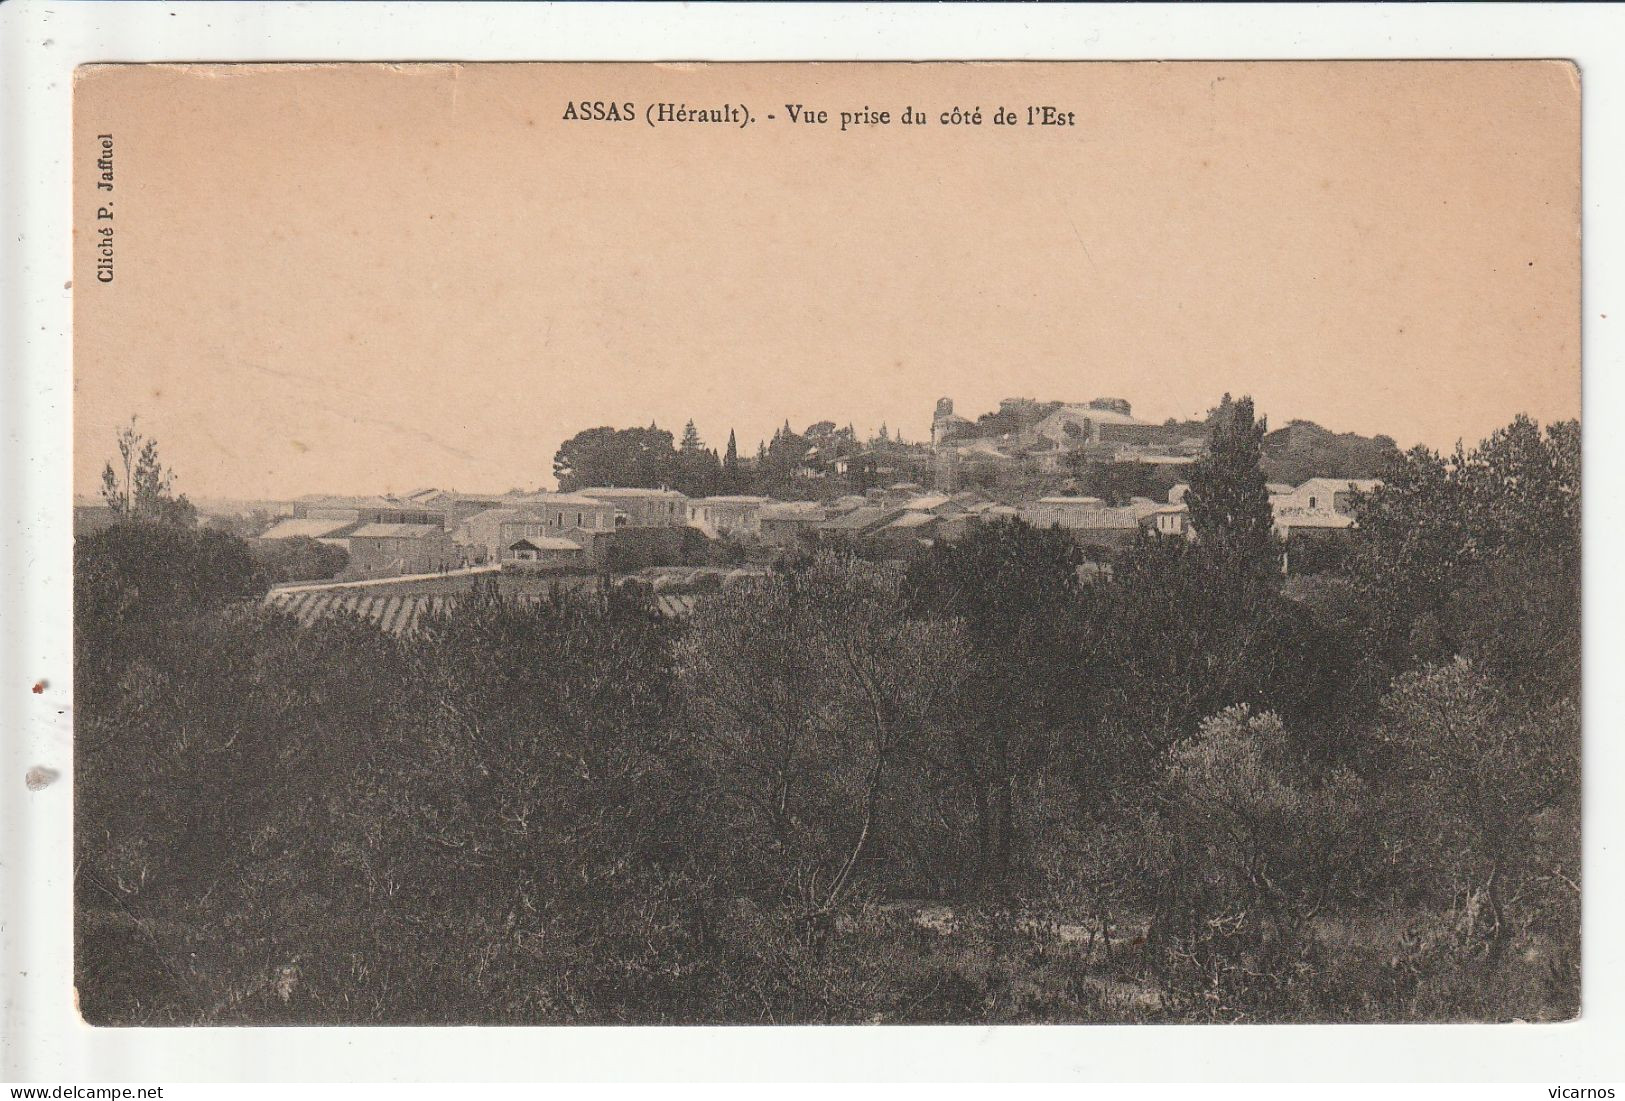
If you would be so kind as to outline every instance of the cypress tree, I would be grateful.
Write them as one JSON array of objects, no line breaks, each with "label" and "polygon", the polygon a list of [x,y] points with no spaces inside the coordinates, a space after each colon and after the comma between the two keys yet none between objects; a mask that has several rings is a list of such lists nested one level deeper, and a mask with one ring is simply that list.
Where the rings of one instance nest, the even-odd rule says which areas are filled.
[{"label": "cypress tree", "polygon": [[1191,522],[1200,540],[1211,549],[1261,563],[1273,560],[1275,545],[1272,510],[1261,465],[1263,438],[1267,431],[1267,421],[1254,417],[1254,404],[1249,395],[1232,402],[1228,394],[1212,417],[1207,453],[1192,466],[1186,498]]}]

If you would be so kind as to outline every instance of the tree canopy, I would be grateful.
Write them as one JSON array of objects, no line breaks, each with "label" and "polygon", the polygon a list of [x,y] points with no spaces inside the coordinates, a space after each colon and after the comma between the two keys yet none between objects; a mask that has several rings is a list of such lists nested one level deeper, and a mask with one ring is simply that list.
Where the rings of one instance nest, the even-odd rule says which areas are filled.
[{"label": "tree canopy", "polygon": [[110,461],[104,466],[101,492],[106,505],[121,521],[151,521],[182,527],[192,527],[197,521],[197,510],[184,494],[177,497],[173,494],[174,472],[160,460],[157,441],[137,431],[136,418],[132,417],[130,423],[119,430],[116,436],[118,463]]},{"label": "tree canopy", "polygon": [[1262,442],[1268,426],[1264,419],[1255,420],[1253,401],[1248,395],[1233,401],[1228,393],[1210,417],[1211,426],[1207,451],[1189,470],[1189,489],[1185,497],[1192,525],[1200,539],[1215,552],[1253,561],[1268,560],[1274,552],[1273,517],[1262,466]]},{"label": "tree canopy", "polygon": [[[76,984],[86,1018],[99,1023],[643,1023],[1436,1020],[1562,1019],[1577,1012],[1579,955],[1579,428],[1518,419],[1470,451],[1397,454],[1380,490],[1358,498],[1348,560],[1304,588],[1213,546],[1256,549],[1257,424],[1229,401],[1227,437],[1210,457],[1199,542],[1143,536],[1085,571],[1066,531],[987,521],[898,563],[818,551],[716,586],[674,617],[633,584],[511,595],[485,581],[393,632],[346,613],[303,622],[262,605],[267,569],[234,534],[145,521],[117,524],[75,543]],[[619,442],[678,454],[668,433],[640,428]],[[837,438],[829,421],[783,439]]]}]

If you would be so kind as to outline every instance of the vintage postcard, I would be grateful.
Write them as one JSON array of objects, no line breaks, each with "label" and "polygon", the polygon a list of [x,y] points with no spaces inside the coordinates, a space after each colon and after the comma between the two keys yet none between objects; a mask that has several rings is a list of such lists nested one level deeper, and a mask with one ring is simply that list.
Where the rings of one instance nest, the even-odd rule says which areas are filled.
[{"label": "vintage postcard", "polygon": [[109,65],[81,66],[73,86],[75,987],[83,1019],[97,1025],[1187,1023],[1569,1020],[1580,1013],[1580,73],[1566,61]]}]

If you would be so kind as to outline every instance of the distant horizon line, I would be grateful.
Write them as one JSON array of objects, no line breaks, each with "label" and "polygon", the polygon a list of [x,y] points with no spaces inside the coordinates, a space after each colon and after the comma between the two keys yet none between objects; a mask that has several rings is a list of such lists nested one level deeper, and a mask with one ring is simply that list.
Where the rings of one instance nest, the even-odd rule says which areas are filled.
[{"label": "distant horizon line", "polygon": [[[306,497],[325,496],[399,496],[414,490],[376,490],[368,492],[336,491],[329,489],[309,489],[283,495],[243,494],[215,491],[192,493],[185,489],[185,471],[175,471],[179,493],[195,503],[204,502],[269,503],[277,504],[292,503]],[[1465,436],[1458,436],[1447,445],[1441,446],[1418,441],[1404,446],[1394,437],[1380,431],[1367,435],[1356,430],[1342,430],[1328,427],[1319,421],[1303,416],[1295,416],[1280,422],[1282,428],[1297,424],[1311,424],[1335,435],[1355,435],[1370,439],[1386,436],[1395,442],[1395,448],[1403,452],[1417,446],[1425,446],[1444,454],[1458,442],[1468,447],[1477,446],[1483,439],[1468,441]],[[424,486],[420,483],[414,489],[432,488],[467,496],[485,496],[500,497],[514,492],[533,493],[558,492],[556,479],[552,479],[554,488],[550,489],[543,486],[527,489],[519,481],[512,487],[493,492],[474,490],[462,490],[437,484]],[[74,505],[101,503],[102,498],[99,485],[89,490],[75,489],[71,494]],[[619,426],[606,424],[594,424],[577,430],[559,441],[560,447],[566,441],[581,432],[607,427],[618,430],[646,427],[640,424]],[[1502,427],[1520,415],[1528,415],[1543,427],[1570,420],[1580,421],[1580,414],[1543,422],[1521,411],[1510,415],[1504,423],[1495,427]],[[1183,421],[1199,420],[1203,414],[1193,414],[1183,417],[1169,417],[1158,420],[1142,418],[1153,424],[1166,424],[1168,420]],[[741,459],[754,462],[756,450],[769,442],[763,437],[749,453],[741,446]],[[679,441],[682,427],[694,418],[685,417],[676,429],[666,429],[673,435],[674,445]],[[901,440],[906,444],[930,447],[928,430],[924,439]],[[1060,399],[1032,399],[1019,397],[998,400],[1030,400],[1041,405]],[[1103,400],[1098,398],[1081,401],[1059,401],[1064,405],[1088,405],[1090,400]],[[1248,393],[1236,393],[1232,391],[1228,394],[1236,400],[1252,396]],[[1270,418],[1268,413],[1260,413],[1259,417],[1267,423]],[[707,443],[706,450],[721,450],[717,447]],[[889,422],[881,421],[879,427],[887,427]],[[660,428],[658,420],[652,420],[651,424]],[[997,412],[997,405],[987,412]],[[847,427],[856,423],[849,419]],[[113,456],[109,454],[106,458],[110,460]],[[820,420],[833,420],[827,417]]]}]

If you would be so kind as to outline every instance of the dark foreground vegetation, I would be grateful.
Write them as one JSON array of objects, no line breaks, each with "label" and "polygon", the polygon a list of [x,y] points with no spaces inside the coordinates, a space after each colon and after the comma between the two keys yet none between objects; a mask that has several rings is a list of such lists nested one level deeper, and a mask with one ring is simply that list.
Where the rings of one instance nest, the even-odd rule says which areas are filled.
[{"label": "dark foreground vegetation", "polygon": [[1560,1019],[1577,1013],[1579,992],[1579,426],[1515,422],[1469,454],[1406,453],[1390,465],[1337,572],[1281,581],[1258,464],[1262,427],[1240,405],[1191,483],[1198,543],[1144,541],[1126,550],[1108,578],[1081,584],[1064,535],[1001,522],[900,564],[821,554],[786,563],[770,580],[707,598],[688,621],[663,620],[636,591],[587,589],[528,607],[483,590],[405,639],[341,617],[304,626],[259,606],[267,569],[235,536],[135,516],[76,545],[77,980],[82,1011],[92,1023],[975,1022]]}]

